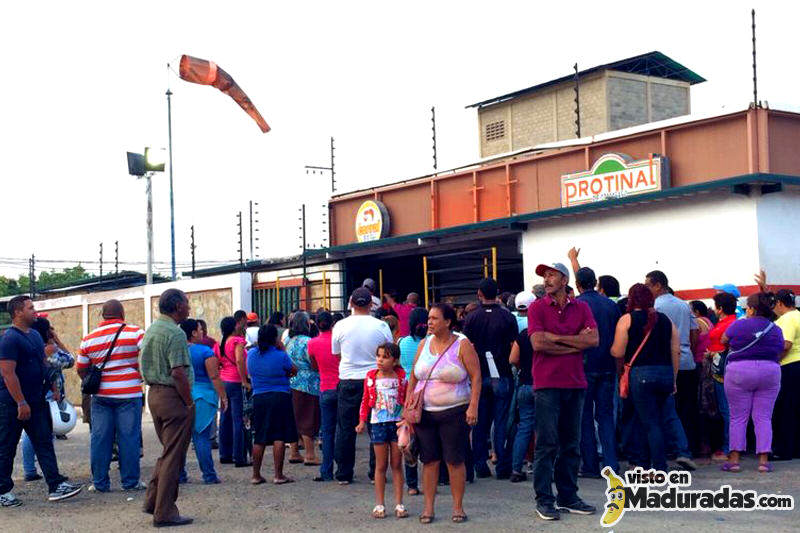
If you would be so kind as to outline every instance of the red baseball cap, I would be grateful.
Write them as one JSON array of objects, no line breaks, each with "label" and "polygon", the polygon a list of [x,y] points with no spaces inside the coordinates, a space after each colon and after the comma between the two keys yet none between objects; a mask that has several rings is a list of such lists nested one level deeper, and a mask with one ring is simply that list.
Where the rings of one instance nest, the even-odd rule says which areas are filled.
[{"label": "red baseball cap", "polygon": [[257,314],[253,312],[247,313],[246,318],[248,322],[258,322],[259,318]]}]

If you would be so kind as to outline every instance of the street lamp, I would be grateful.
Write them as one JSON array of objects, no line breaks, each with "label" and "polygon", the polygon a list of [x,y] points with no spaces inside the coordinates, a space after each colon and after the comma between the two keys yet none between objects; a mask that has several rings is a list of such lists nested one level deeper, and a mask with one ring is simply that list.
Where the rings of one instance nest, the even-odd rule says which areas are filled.
[{"label": "street lamp", "polygon": [[153,268],[153,227],[152,204],[152,191],[151,178],[155,172],[163,172],[165,168],[163,149],[159,149],[146,147],[143,154],[127,152],[127,158],[129,174],[146,180],[147,214],[146,218],[147,234],[147,275],[146,280],[147,284],[152,284]]}]

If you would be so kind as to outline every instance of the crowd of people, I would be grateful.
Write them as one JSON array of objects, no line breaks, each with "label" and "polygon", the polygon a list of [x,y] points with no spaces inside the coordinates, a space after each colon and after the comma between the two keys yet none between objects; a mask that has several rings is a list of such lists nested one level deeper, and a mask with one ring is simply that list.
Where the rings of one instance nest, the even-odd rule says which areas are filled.
[{"label": "crowd of people", "polygon": [[[578,249],[567,252],[571,269],[559,262],[536,267],[542,283],[516,294],[500,292],[495,279],[481,279],[475,301],[465,306],[444,302],[421,308],[416,292],[401,300],[393,290],[379,296],[371,279],[350,294],[347,316],[324,309],[272,314],[262,325],[258,315],[240,310],[220,322],[221,340],[209,338],[206,322],[192,318],[187,296],[176,288],[165,291],[158,302],[160,315],[146,331],[126,322],[124,306],[114,299],[104,303],[103,322],[83,339],[76,358],[70,355],[46,320],[36,315],[31,299],[20,295],[8,303],[14,325],[0,340],[0,505],[7,508],[21,504],[11,491],[13,461],[24,430],[25,480],[38,480],[33,458],[38,459],[53,501],[74,496],[83,488],[59,474],[46,400],[63,396],[61,370],[74,364],[85,383],[99,371],[99,387],[83,410],[90,423],[91,492],[110,491],[109,465],[116,454],[123,491],[145,490],[144,507],[157,527],[191,523],[176,508],[179,484],[186,481],[187,449],[192,441],[204,484],[220,484],[217,464],[249,469],[253,486],[268,482],[262,473],[266,447],[272,447],[271,483],[279,486],[295,481],[283,471],[287,461],[314,467],[313,482],[354,482],[357,434],[369,434],[369,476],[375,487],[374,519],[387,517],[385,491],[389,469],[393,486],[393,517],[408,517],[404,496],[424,495],[418,521],[432,523],[437,485],[450,485],[453,523],[467,521],[464,500],[467,484],[491,476],[518,484],[532,476],[538,517],[557,521],[563,513],[592,514],[597,510],[579,496],[578,478],[599,478],[606,466],[619,474],[621,460],[630,468],[667,470],[673,460],[682,470],[696,470],[698,461],[719,462],[722,473],[740,472],[742,453],[755,452],[758,472],[771,473],[774,462],[800,456],[800,315],[791,290],[770,291],[763,271],[755,277],[760,290],[742,299],[737,286],[717,285],[712,308],[700,300],[686,302],[674,295],[665,272],[650,271],[623,296],[616,278],[580,265]],[[144,384],[149,410],[162,450],[148,485],[140,481]],[[218,441],[218,461],[212,454]]]}]

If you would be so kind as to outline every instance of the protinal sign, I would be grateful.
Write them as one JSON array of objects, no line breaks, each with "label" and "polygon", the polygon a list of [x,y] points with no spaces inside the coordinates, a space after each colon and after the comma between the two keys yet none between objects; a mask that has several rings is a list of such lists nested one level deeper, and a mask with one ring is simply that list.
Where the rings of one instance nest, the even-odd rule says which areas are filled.
[{"label": "protinal sign", "polygon": [[378,201],[369,200],[362,203],[357,212],[355,224],[355,231],[358,242],[368,242],[377,240],[385,237],[389,234],[390,226],[390,222],[388,210],[383,203]]},{"label": "protinal sign", "polygon": [[599,157],[590,170],[561,176],[561,207],[568,207],[657,191],[669,186],[669,158],[653,154],[647,159],[636,161],[624,154],[608,153]]}]

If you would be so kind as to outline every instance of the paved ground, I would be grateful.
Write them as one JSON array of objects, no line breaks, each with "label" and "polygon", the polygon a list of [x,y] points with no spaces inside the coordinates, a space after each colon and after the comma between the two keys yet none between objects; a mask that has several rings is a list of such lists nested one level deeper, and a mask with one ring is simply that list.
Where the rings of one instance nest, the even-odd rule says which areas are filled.
[{"label": "paved ground", "polygon": [[[407,497],[406,504],[412,517],[404,520],[389,518],[379,523],[369,517],[373,502],[373,490],[366,478],[366,438],[359,437],[359,481],[347,487],[311,482],[315,468],[292,465],[287,470],[298,482],[280,487],[269,484],[253,487],[248,482],[250,472],[225,465],[218,468],[224,484],[211,486],[198,483],[199,471],[190,448],[189,474],[193,482],[182,486],[178,503],[182,513],[195,518],[195,523],[181,531],[402,531],[411,530],[490,531],[528,531],[532,528],[553,531],[602,531],[598,517],[564,516],[560,522],[545,523],[534,517],[531,483],[512,484],[507,481],[480,480],[466,488],[465,508],[471,520],[460,526],[449,522],[450,503],[448,489],[443,487],[437,502],[437,518],[432,526],[420,526],[415,517],[421,510],[421,496]],[[15,470],[16,494],[25,502],[22,507],[0,510],[0,532],[74,531],[83,533],[110,530],[124,532],[150,529],[149,516],[140,512],[142,494],[129,495],[118,490],[118,473],[112,472],[112,493],[99,495],[83,493],[68,501],[52,504],[45,500],[46,487],[43,482],[25,483],[21,478],[21,462],[18,458]],[[665,531],[700,533],[718,530],[752,532],[799,531],[800,510],[786,512],[687,512],[627,513],[614,532]],[[713,466],[702,467],[696,474],[693,488],[719,488],[724,481],[735,488],[754,489],[761,493],[790,493],[800,503],[800,460],[777,464],[774,474],[760,475],[754,472],[754,461],[748,459],[741,474],[724,476]],[[80,424],[67,441],[55,441],[61,470],[74,481],[89,481],[87,426]],[[143,480],[149,478],[158,450],[152,425],[145,421],[145,456],[142,465]],[[600,506],[605,503],[605,480],[581,480],[580,486],[583,499]],[[265,477],[272,473],[268,466]]]}]

